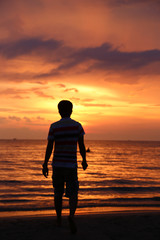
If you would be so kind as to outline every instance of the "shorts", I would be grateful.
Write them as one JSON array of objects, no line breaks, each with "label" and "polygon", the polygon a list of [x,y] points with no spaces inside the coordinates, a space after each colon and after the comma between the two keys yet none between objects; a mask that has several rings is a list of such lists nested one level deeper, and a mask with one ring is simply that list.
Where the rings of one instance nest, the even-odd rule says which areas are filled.
[{"label": "shorts", "polygon": [[52,179],[54,190],[55,195],[60,195],[62,196],[64,192],[64,186],[66,182],[66,192],[65,196],[68,197],[73,196],[71,195],[76,195],[78,194],[79,184],[77,174],[77,168],[69,168],[57,167],[53,167],[53,172]]}]

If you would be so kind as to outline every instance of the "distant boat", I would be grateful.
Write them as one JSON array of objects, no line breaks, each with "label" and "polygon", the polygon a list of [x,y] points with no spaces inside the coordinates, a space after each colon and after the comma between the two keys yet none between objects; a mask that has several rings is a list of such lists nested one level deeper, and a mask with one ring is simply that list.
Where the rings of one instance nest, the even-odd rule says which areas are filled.
[{"label": "distant boat", "polygon": [[90,152],[90,151],[89,147],[86,151],[86,152]]}]

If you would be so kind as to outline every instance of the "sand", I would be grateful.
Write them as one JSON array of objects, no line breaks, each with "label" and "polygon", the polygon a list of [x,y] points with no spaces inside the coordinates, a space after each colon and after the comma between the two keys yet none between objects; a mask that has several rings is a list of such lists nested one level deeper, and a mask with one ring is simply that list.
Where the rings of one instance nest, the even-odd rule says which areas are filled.
[{"label": "sand", "polygon": [[142,240],[156,240],[160,239],[160,210],[155,211],[139,210],[129,210],[127,211],[112,212],[90,213],[83,213],[76,215],[75,220],[77,225],[78,231],[76,235],[71,234],[69,229],[67,215],[63,216],[62,227],[60,228],[56,227],[55,223],[56,219],[55,214],[54,216],[41,214],[42,215],[22,216],[18,216],[0,217],[0,240],[32,240],[36,239],[39,240],[43,239],[50,240],[62,239],[67,240],[72,239],[83,240],[87,239],[96,240]]}]

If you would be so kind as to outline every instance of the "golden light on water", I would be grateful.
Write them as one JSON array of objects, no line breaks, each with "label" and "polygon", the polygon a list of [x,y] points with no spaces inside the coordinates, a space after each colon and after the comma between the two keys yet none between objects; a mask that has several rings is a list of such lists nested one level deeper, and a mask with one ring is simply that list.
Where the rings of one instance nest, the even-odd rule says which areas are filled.
[{"label": "golden light on water", "polygon": [[[78,151],[78,173],[80,185],[79,194],[79,207],[94,206],[113,206],[111,205],[119,206],[127,204],[131,206],[154,205],[159,196],[159,157],[160,147],[159,142],[122,141],[97,141],[91,140],[86,142],[86,148],[90,147],[90,151],[87,155],[87,159],[89,166],[87,170],[83,172],[81,165],[81,157]],[[9,140],[1,141],[1,166],[0,171],[2,176],[1,183],[1,197],[2,201],[0,204],[1,210],[6,208],[14,211],[18,209],[36,210],[41,209],[53,209],[53,201],[54,191],[52,185],[52,156],[49,163],[49,175],[47,179],[42,175],[42,165],[44,158],[47,141],[41,140]],[[64,207],[68,206],[68,199],[64,197],[63,201]]]}]

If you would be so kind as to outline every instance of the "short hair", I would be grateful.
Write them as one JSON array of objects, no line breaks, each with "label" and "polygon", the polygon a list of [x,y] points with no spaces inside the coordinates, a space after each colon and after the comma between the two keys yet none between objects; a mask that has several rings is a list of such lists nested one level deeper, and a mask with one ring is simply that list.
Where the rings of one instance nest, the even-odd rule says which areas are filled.
[{"label": "short hair", "polygon": [[58,103],[58,108],[59,112],[62,117],[70,117],[70,116],[72,112],[73,106],[72,102],[71,102],[67,100],[63,100]]}]

